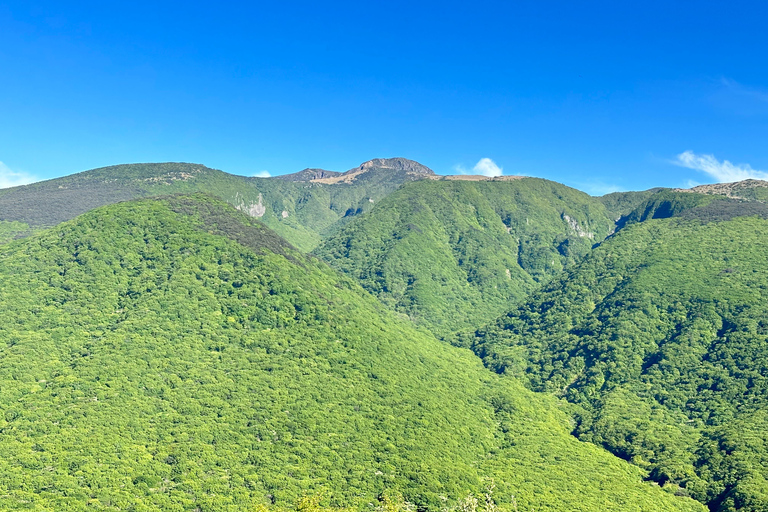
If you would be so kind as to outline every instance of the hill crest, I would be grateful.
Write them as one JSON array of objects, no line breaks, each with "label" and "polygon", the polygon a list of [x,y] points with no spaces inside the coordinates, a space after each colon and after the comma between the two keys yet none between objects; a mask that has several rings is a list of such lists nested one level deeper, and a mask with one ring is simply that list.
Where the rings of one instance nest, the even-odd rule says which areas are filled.
[{"label": "hill crest", "polygon": [[740,181],[727,183],[720,183],[700,185],[687,189],[680,188],[673,191],[678,192],[684,192],[697,193],[711,195],[724,195],[731,198],[738,199],[753,199],[750,197],[745,197],[743,191],[758,188],[768,188],[768,181],[755,179],[749,179]]},{"label": "hill crest", "polygon": [[408,176],[417,178],[437,176],[431,169],[415,161],[400,157],[394,158],[378,158],[367,161],[358,166],[343,173],[335,173],[328,176],[317,177],[308,181],[315,183],[332,184],[347,183],[351,183],[357,179],[362,175],[370,172],[385,171],[392,171],[404,173]]}]

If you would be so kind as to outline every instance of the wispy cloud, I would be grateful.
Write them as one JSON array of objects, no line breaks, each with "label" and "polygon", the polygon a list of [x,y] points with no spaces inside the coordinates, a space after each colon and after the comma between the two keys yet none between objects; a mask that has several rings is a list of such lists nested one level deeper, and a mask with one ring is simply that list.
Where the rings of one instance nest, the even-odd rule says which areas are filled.
[{"label": "wispy cloud", "polygon": [[470,171],[459,164],[454,166],[455,171],[460,174],[477,174],[490,177],[501,176],[503,172],[503,168],[499,167],[491,158],[481,158]]},{"label": "wispy cloud", "polygon": [[265,178],[271,177],[271,175],[269,171],[263,170],[258,172],[253,175],[254,177]]},{"label": "wispy cloud", "polygon": [[755,179],[768,180],[768,172],[754,169],[748,164],[732,164],[729,160],[718,161],[715,156],[706,154],[698,155],[689,150],[679,154],[673,162],[676,165],[699,171],[707,174],[719,182],[733,182],[748,179]]},{"label": "wispy cloud", "polygon": [[460,174],[464,175],[469,174],[469,171],[461,164],[457,164],[453,166],[453,170],[458,174]]},{"label": "wispy cloud", "polygon": [[38,180],[35,177],[27,173],[12,170],[0,160],[0,189],[12,187],[31,183]]},{"label": "wispy cloud", "polygon": [[764,89],[747,86],[728,78],[722,77],[719,82],[730,92],[737,95],[751,98],[759,101],[768,103],[768,91]]}]

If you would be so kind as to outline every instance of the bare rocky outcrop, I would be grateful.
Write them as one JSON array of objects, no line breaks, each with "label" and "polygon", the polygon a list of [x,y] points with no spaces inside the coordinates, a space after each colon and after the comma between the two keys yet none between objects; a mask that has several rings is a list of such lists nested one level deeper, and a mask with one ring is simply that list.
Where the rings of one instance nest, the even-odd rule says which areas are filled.
[{"label": "bare rocky outcrop", "polygon": [[567,223],[571,230],[575,231],[578,236],[584,238],[594,239],[595,234],[592,232],[584,230],[578,223],[575,219],[564,213],[562,215],[562,219]]},{"label": "bare rocky outcrop", "polygon": [[[266,207],[263,203],[263,197],[261,193],[259,193],[258,199],[257,203],[252,203],[246,204],[244,200],[240,201],[237,207],[237,209],[246,213],[252,217],[260,218],[264,215],[266,211]],[[238,197],[237,193],[235,200],[237,201]]]}]

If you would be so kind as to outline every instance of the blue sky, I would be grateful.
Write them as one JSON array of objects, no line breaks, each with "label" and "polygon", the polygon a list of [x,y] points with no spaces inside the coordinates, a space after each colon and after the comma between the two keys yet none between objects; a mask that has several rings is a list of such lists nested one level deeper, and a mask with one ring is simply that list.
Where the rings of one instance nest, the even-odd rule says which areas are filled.
[{"label": "blue sky", "polygon": [[748,177],[768,178],[768,33],[764,28],[768,7],[763,2],[450,2],[394,2],[124,2],[0,2],[0,186],[55,177],[110,164],[159,161],[196,162],[237,174],[284,173],[314,167],[343,171],[371,158],[399,156],[415,159],[441,173],[477,172],[532,175],[559,181],[593,193],[726,181]]}]

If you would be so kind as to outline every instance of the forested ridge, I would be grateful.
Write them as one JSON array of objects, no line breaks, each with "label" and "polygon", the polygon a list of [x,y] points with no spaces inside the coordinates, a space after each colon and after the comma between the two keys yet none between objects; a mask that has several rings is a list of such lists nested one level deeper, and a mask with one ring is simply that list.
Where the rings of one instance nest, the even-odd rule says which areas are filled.
[{"label": "forested ridge", "polygon": [[570,423],[556,401],[488,371],[471,352],[446,345],[394,315],[350,279],[298,251],[257,222],[217,199],[199,195],[132,201],[101,208],[30,237],[0,245],[0,304],[6,320],[0,326],[0,508],[38,510],[253,510],[299,504],[299,510],[312,510],[314,495],[325,505],[367,509],[388,504],[386,496],[399,496],[423,510],[454,507],[469,493],[479,494],[493,481],[495,503],[504,510],[701,510],[700,505],[642,480],[644,471],[570,435]]},{"label": "forested ridge", "polygon": [[358,217],[322,243],[314,253],[334,267],[352,276],[389,306],[441,335],[492,320],[539,285],[590,251],[592,245],[603,239],[613,227],[611,216],[600,201],[574,189],[547,180],[524,178],[505,182],[481,181],[420,181],[407,184],[381,201],[368,215]]},{"label": "forested ridge", "polygon": [[602,244],[582,262],[495,323],[457,341],[472,347],[491,369],[527,382],[530,388],[566,398],[577,407],[572,411],[578,422],[573,432],[580,438],[594,442],[647,469],[656,481],[680,486],[680,491],[710,505],[712,510],[765,510],[768,505],[768,445],[766,441],[766,398],[768,390],[768,221],[760,216],[738,216],[725,220],[708,220],[712,212],[702,208],[703,218],[687,217],[640,221],[627,227]]}]

